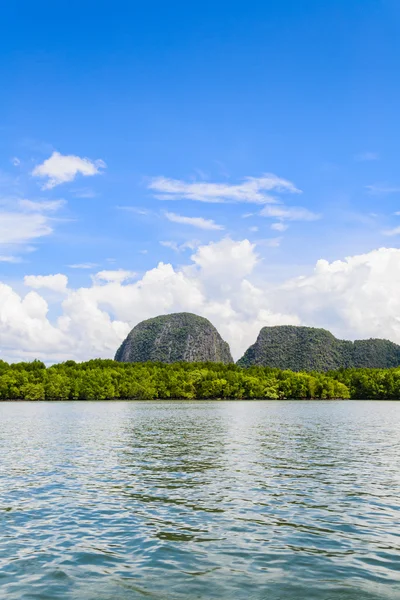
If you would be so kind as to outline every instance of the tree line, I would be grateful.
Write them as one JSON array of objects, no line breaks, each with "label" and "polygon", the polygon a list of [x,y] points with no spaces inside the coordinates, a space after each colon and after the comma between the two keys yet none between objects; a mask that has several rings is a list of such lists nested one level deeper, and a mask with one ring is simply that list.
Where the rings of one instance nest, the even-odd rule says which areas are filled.
[{"label": "tree line", "polygon": [[[245,399],[260,398],[273,399],[296,398],[349,398],[354,388],[359,394],[360,384],[353,385],[351,377],[346,379],[346,373],[316,373],[294,372],[265,367],[241,368],[234,364],[206,363],[122,363],[111,360],[94,359],[83,363],[77,363],[71,360],[48,367],[40,361],[9,364],[0,360],[0,400],[90,400],[121,399],[203,399],[222,398]],[[400,378],[399,374],[399,398],[400,394]]]},{"label": "tree line", "polygon": [[242,368],[234,364],[206,363],[122,363],[111,360],[96,359],[78,364],[72,360],[47,367],[41,361],[25,362],[10,364],[0,360],[0,400],[79,400],[132,399],[250,399],[254,398],[277,399],[293,398],[312,399],[352,398],[357,399],[400,399],[400,368],[386,369],[341,369],[327,373],[313,372],[295,372],[274,368],[257,366]]}]

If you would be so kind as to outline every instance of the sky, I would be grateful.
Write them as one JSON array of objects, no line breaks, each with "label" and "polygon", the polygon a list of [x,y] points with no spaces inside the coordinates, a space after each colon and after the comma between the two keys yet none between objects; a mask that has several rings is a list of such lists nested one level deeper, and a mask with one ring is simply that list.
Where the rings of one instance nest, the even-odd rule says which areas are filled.
[{"label": "sky", "polygon": [[290,324],[324,327],[344,339],[383,337],[400,343],[400,206],[399,137],[400,4],[395,0],[265,0],[261,2],[102,1],[36,2],[17,0],[2,7],[0,31],[0,357],[10,361],[39,359],[49,362],[112,356],[131,328],[145,318],[184,310],[208,317],[228,342],[236,360],[254,342],[262,326]]}]

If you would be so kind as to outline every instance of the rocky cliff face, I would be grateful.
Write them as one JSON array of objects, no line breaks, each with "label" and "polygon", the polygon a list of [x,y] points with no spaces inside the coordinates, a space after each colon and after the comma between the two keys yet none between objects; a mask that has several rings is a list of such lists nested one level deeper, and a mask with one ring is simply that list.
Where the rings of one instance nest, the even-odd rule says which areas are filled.
[{"label": "rocky cliff face", "polygon": [[242,358],[238,361],[238,365],[245,367],[255,365],[274,367],[296,371],[326,371],[335,369],[356,367],[361,368],[388,368],[400,366],[400,346],[387,340],[373,339],[352,342],[337,339],[328,330],[307,327],[287,326],[277,326],[275,327],[265,327],[261,330],[256,342],[246,352]]},{"label": "rocky cliff face", "polygon": [[189,362],[199,362],[208,361],[228,364],[233,362],[228,344],[223,340],[214,326],[206,319],[190,313],[176,313],[156,317],[139,323],[129,334],[116,353],[115,360],[122,362],[135,362],[158,361],[166,363],[171,363],[180,361]]}]

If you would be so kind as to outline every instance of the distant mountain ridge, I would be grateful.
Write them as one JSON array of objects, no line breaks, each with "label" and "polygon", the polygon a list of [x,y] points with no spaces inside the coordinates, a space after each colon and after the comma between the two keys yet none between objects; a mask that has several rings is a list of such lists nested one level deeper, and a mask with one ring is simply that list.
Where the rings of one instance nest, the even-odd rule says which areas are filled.
[{"label": "distant mountain ridge", "polygon": [[342,368],[388,368],[400,366],[400,346],[388,340],[380,339],[361,340],[352,342],[338,339],[325,329],[297,326],[275,326],[262,328],[255,343],[249,347],[241,359],[236,363],[240,366],[245,367],[256,365],[273,367],[295,371],[327,371]]},{"label": "distant mountain ridge", "polygon": [[116,353],[115,360],[122,362],[145,362],[149,361],[169,363],[178,362],[216,362],[228,364],[233,362],[229,346],[221,337],[216,328],[206,319],[191,313],[174,313],[167,315],[163,315],[143,321],[134,327]]}]

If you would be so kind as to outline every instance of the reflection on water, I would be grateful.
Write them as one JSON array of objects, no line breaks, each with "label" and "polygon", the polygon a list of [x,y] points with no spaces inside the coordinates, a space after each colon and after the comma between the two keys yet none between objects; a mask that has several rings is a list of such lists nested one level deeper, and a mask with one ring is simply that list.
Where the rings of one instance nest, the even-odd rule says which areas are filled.
[{"label": "reflection on water", "polygon": [[0,403],[0,597],[9,600],[54,599],[99,600],[147,598],[162,599],[266,599],[371,600],[400,598],[400,402],[170,402]]}]

